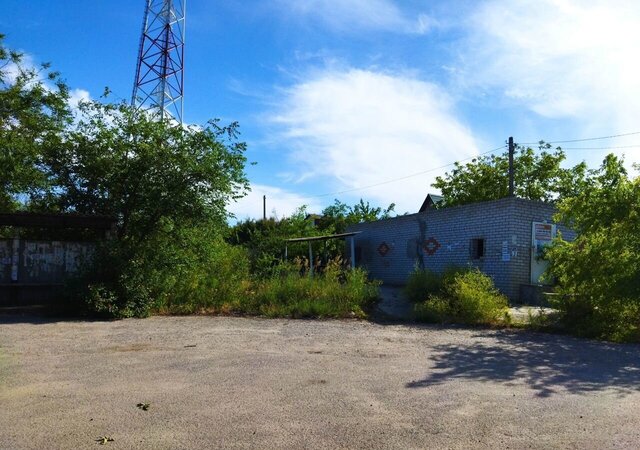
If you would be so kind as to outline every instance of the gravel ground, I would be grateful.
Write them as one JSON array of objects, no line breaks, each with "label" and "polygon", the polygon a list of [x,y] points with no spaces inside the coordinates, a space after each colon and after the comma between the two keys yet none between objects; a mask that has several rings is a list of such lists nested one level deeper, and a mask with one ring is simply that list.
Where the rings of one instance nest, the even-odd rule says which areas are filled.
[{"label": "gravel ground", "polygon": [[[356,321],[302,321],[207,317],[160,317],[112,322],[48,322],[21,317],[0,316],[0,449],[50,449],[101,448],[95,439],[101,435],[114,438],[104,448],[394,448],[561,448],[592,449],[640,447],[640,345],[616,345],[527,332],[376,324]],[[149,403],[147,412],[135,406],[139,403]]]}]

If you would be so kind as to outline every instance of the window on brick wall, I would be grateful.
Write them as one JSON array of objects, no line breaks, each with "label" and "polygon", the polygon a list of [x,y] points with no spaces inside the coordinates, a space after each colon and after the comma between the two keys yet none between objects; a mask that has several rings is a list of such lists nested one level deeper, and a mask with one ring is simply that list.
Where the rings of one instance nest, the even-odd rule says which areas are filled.
[{"label": "window on brick wall", "polygon": [[481,238],[476,238],[471,240],[470,251],[472,259],[480,259],[484,257],[485,251],[485,240]]}]

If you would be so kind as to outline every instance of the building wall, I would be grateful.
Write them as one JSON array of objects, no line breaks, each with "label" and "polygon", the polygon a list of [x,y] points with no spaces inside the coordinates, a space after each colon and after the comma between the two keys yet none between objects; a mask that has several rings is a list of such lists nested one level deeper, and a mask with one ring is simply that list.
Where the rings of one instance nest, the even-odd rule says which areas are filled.
[{"label": "building wall", "polygon": [[[493,278],[497,287],[513,300],[518,300],[520,285],[530,283],[531,234],[532,222],[552,221],[553,205],[514,198],[506,198],[498,200],[422,212],[350,227],[348,231],[362,231],[355,238],[357,265],[366,268],[372,277],[389,284],[404,284],[408,276],[415,267],[424,267],[440,273],[451,265],[464,266],[472,264]],[[471,239],[484,239],[484,257],[475,260],[471,258]],[[566,238],[572,239],[574,234],[562,227],[558,227]]]}]

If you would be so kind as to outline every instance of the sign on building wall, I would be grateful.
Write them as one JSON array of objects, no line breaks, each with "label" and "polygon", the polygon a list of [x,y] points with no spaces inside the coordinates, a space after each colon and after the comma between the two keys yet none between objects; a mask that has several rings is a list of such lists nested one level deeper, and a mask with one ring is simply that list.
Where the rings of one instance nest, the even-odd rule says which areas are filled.
[{"label": "sign on building wall", "polygon": [[504,262],[509,262],[511,259],[511,255],[509,247],[509,243],[508,241],[504,241],[502,242],[501,253],[501,260]]},{"label": "sign on building wall", "polygon": [[556,235],[556,225],[547,223],[533,222],[532,225],[532,237],[531,260],[531,284],[544,284],[541,278],[548,266],[548,262],[543,259],[545,247],[551,244]]}]

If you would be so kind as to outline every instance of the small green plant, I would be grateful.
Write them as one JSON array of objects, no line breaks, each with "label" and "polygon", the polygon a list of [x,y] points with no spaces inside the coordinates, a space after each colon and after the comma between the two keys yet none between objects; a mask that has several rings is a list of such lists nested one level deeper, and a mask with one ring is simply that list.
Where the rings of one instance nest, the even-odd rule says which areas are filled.
[{"label": "small green plant", "polygon": [[520,325],[529,329],[539,331],[558,331],[562,328],[559,322],[560,317],[559,312],[555,310],[547,311],[539,311],[534,314],[530,309],[527,314],[526,322],[514,325]]},{"label": "small green plant", "polygon": [[419,319],[430,322],[445,322],[492,325],[509,322],[507,298],[496,289],[491,278],[476,269],[452,271],[442,278],[442,289],[440,294],[430,295],[428,299],[416,306],[416,314]]},{"label": "small green plant", "polygon": [[109,436],[101,436],[96,439],[96,442],[100,444],[101,445],[105,445],[109,442],[113,442],[114,440],[115,439]]}]

